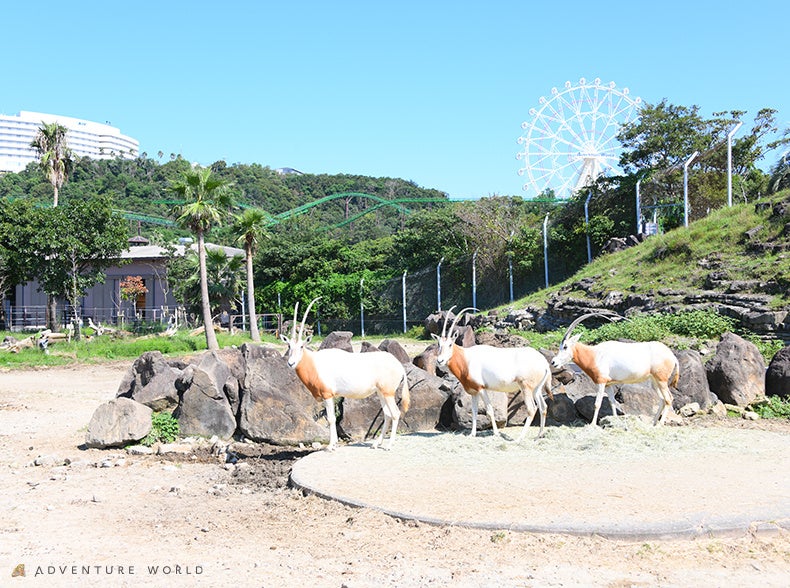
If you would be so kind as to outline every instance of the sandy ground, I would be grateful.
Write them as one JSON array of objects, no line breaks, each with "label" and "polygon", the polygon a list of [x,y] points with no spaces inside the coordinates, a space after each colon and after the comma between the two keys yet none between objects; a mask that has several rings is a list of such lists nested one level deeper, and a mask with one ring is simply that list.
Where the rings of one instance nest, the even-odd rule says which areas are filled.
[{"label": "sandy ground", "polygon": [[[234,447],[240,461],[231,467],[205,450],[184,456],[132,456],[121,450],[81,450],[87,424],[97,405],[113,397],[129,363],[0,373],[0,586],[326,586],[330,587],[395,586],[790,586],[790,534],[784,530],[678,540],[614,540],[601,537],[461,528],[400,520],[373,509],[349,507],[285,486],[293,460],[308,453],[304,451],[239,444]],[[571,475],[563,492],[569,495],[588,491],[588,482]],[[459,502],[474,502],[476,489],[471,485],[457,490]],[[790,425],[766,425],[770,431],[790,436]]]}]

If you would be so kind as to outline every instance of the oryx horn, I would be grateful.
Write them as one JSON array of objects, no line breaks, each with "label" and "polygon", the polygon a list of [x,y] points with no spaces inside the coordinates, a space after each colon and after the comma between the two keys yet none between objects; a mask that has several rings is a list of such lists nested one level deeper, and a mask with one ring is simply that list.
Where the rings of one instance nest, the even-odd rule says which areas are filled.
[{"label": "oryx horn", "polygon": [[461,316],[467,311],[477,311],[478,309],[474,307],[466,307],[458,312],[454,319],[451,327],[449,331],[449,335],[451,336]]},{"label": "oryx horn", "polygon": [[564,342],[575,327],[585,320],[592,317],[598,316],[614,322],[623,318],[619,315],[613,312],[602,312],[598,311],[598,312],[587,313],[575,319],[568,327],[561,341]]},{"label": "oryx horn", "polygon": [[305,324],[310,310],[314,303],[323,298],[320,296],[313,299],[309,304],[304,314],[303,319],[301,323],[299,334],[299,338],[301,341],[304,331]]}]

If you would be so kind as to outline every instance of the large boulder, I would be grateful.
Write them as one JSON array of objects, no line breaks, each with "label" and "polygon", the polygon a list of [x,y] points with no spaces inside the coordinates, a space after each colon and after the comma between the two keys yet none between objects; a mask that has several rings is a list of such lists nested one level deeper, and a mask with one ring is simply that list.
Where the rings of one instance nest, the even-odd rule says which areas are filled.
[{"label": "large boulder", "polygon": [[747,406],[759,398],[765,396],[765,378],[766,368],[765,363],[759,351],[755,345],[733,333],[725,333],[721,338],[714,356],[706,365],[706,375],[711,390],[722,402],[739,406]]},{"label": "large boulder", "polygon": [[166,411],[170,412],[178,405],[179,397],[175,385],[176,380],[182,375],[182,371],[186,364],[178,361],[167,360],[160,351],[151,351],[144,353],[136,359],[119,386],[117,396],[129,398],[147,406],[157,412]]},{"label": "large boulder", "polygon": [[776,353],[769,364],[765,377],[766,387],[765,391],[767,396],[777,396],[785,398],[790,397],[790,347],[785,347]]},{"label": "large boulder", "polygon": [[407,364],[411,363],[411,359],[405,350],[397,341],[389,339],[384,339],[377,348],[382,351],[388,352],[395,356],[402,364]]},{"label": "large boulder", "polygon": [[119,397],[100,405],[95,411],[89,423],[85,443],[87,447],[96,448],[120,447],[127,444],[141,440],[152,430],[152,409],[140,403],[125,397]]},{"label": "large boulder", "polygon": [[701,409],[706,410],[716,403],[716,397],[711,393],[701,355],[696,350],[680,350],[675,352],[679,365],[679,378],[677,387],[671,390],[673,397],[673,410],[679,410],[687,404],[697,403]]},{"label": "large boulder", "polygon": [[412,360],[412,364],[432,375],[437,375],[437,368],[438,346],[437,344],[431,344],[421,353]]},{"label": "large boulder", "polygon": [[247,437],[254,441],[287,445],[291,444],[319,442],[328,442],[329,438],[328,424],[323,413],[324,408],[323,403],[317,402],[282,357],[251,356],[247,357],[247,368],[242,388],[241,401],[239,413],[239,430]]},{"label": "large boulder", "polygon": [[349,352],[353,352],[353,347],[351,341],[353,333],[349,331],[333,331],[326,336],[319,346],[319,350],[338,348]]},{"label": "large boulder", "polygon": [[189,366],[184,370],[177,386],[183,390],[178,408],[173,413],[178,420],[180,433],[185,436],[219,437],[224,440],[232,437],[236,429],[236,420],[225,392],[227,382],[230,377],[230,370],[226,364],[218,359],[216,353],[209,353],[204,355],[199,364]]}]

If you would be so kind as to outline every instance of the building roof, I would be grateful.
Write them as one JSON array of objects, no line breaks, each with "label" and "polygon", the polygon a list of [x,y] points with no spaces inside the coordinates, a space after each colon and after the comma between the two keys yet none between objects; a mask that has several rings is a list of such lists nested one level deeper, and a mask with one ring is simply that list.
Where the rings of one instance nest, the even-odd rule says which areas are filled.
[{"label": "building roof", "polygon": [[[166,248],[158,245],[138,245],[125,250],[120,255],[121,259],[161,259],[167,257],[167,252]],[[223,250],[228,257],[245,257],[245,252],[243,249],[218,245],[211,243],[206,243],[206,249],[213,250],[219,249]],[[175,255],[184,255],[186,249],[185,245],[175,245]],[[197,252],[197,244],[193,243],[188,247],[193,251]]]}]

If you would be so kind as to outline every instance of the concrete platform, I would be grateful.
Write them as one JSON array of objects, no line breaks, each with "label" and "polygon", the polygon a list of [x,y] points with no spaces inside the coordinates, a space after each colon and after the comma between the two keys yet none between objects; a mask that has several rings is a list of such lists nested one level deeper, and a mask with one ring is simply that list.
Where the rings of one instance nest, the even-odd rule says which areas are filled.
[{"label": "concrete platform", "polygon": [[766,531],[790,528],[790,435],[774,432],[713,427],[646,427],[630,424],[628,430],[561,427],[547,429],[546,439],[514,442],[521,429],[504,429],[504,438],[494,438],[489,431],[475,437],[453,433],[425,433],[397,436],[392,451],[373,450],[368,443],[340,446],[333,452],[321,451],[310,454],[293,465],[291,483],[305,491],[350,505],[378,510],[395,517],[433,524],[530,532],[596,535],[624,539],[673,538],[742,533],[748,530]]}]

